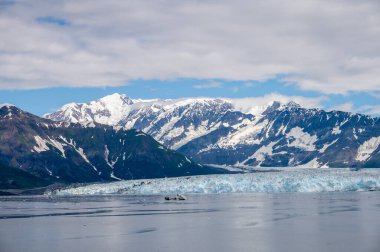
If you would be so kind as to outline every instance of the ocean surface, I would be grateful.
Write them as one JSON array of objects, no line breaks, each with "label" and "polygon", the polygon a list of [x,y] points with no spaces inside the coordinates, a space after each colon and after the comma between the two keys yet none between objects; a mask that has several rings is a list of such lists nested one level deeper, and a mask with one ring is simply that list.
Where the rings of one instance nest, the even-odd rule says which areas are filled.
[{"label": "ocean surface", "polygon": [[[355,171],[348,169],[259,169],[251,173],[230,175],[213,175],[160,179],[153,179],[125,181],[103,184],[94,184],[63,188],[47,192],[44,196],[12,197],[0,197],[0,252],[24,251],[28,252],[73,251],[228,251],[368,251],[380,252],[380,169],[366,169]],[[178,192],[187,196],[186,201],[166,201],[164,196],[175,196]]]},{"label": "ocean surface", "polygon": [[348,192],[313,192],[257,193],[187,194],[187,201],[164,201],[164,195],[129,195],[57,196],[53,195],[20,197],[0,197],[0,252],[88,251],[92,252],[103,251],[321,251],[380,251],[380,191],[350,191]]}]

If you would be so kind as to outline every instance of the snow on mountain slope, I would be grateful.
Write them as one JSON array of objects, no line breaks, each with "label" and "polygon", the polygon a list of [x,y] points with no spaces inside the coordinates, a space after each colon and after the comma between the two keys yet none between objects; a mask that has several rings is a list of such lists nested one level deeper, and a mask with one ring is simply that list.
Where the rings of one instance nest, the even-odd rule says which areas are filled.
[{"label": "snow on mountain slope", "polygon": [[358,149],[358,150],[356,158],[359,161],[364,161],[368,159],[378,148],[380,145],[380,137],[372,137],[372,138],[364,142]]},{"label": "snow on mountain slope", "polygon": [[295,127],[290,130],[290,132],[286,134],[287,139],[292,139],[291,141],[288,145],[289,147],[293,147],[303,149],[307,151],[314,151],[315,149],[314,143],[317,141],[317,136],[314,135],[312,136],[306,132],[304,132],[302,128],[299,127]]},{"label": "snow on mountain slope", "polygon": [[[371,161],[371,165],[377,165],[380,155],[374,150],[369,154],[368,147],[359,147],[372,138],[380,137],[380,119],[368,116],[337,111],[325,111],[318,109],[308,109],[294,102],[283,103],[273,102],[265,106],[256,103],[248,98],[242,99],[193,98],[171,99],[162,100],[158,99],[146,100],[129,98],[125,95],[114,94],[92,102],[79,104],[72,103],[64,106],[59,110],[45,116],[51,120],[68,122],[78,122],[88,126],[95,123],[106,124],[118,128],[142,130],[167,147],[178,150],[199,162],[226,165],[281,166],[298,165],[326,166],[337,167],[364,166]],[[367,143],[373,147],[374,143]]]},{"label": "snow on mountain slope", "polygon": [[[62,113],[53,113],[55,121],[63,121],[77,123],[82,123],[87,124],[92,122],[96,122],[101,124],[110,125],[114,125],[124,118],[129,113],[130,109],[130,105],[134,102],[125,95],[114,94],[102,98],[96,101],[93,101],[89,103],[70,103],[63,106],[60,111]],[[45,115],[46,118],[50,119],[51,115]]]}]

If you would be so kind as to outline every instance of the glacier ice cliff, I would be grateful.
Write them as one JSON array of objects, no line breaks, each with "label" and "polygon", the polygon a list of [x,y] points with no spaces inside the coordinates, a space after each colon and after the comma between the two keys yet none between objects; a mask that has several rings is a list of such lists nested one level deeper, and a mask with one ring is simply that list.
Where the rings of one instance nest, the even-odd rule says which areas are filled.
[{"label": "glacier ice cliff", "polygon": [[206,194],[217,193],[229,193],[262,192],[274,193],[283,192],[320,192],[343,191],[363,191],[380,190],[380,169],[364,169],[357,171],[353,171],[349,169],[294,169],[279,169],[262,172],[228,175],[210,175],[156,179],[134,180],[116,182],[104,184],[93,184],[89,185],[56,190],[47,194],[62,195],[60,196],[83,195],[129,194],[136,195],[166,194],[185,193],[202,193]]}]

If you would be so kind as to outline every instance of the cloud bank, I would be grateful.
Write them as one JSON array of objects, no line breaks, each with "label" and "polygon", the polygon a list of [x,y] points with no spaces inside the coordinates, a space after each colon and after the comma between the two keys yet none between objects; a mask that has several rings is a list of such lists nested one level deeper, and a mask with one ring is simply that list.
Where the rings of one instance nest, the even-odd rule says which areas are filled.
[{"label": "cloud bank", "polygon": [[27,89],[57,86],[75,87],[124,85],[134,79],[158,79],[163,80],[181,78],[240,80],[254,80],[261,81],[276,77],[307,90],[313,90],[324,93],[343,93],[353,91],[371,91],[380,89],[380,2],[375,0],[356,1],[352,0],[320,1],[305,0],[227,1],[172,1],[166,0],[120,1],[112,0],[106,1],[94,0],[32,1],[22,0],[0,5],[0,89]]}]

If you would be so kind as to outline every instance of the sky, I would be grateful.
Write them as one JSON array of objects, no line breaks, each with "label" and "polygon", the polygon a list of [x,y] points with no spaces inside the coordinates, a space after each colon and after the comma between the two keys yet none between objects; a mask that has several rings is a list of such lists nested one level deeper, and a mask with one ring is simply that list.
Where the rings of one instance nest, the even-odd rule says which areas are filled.
[{"label": "sky", "polygon": [[218,0],[128,0],[122,1],[80,0],[44,0],[0,0],[0,103],[11,103],[38,115],[54,111],[68,102],[87,102],[115,92],[126,94],[133,98],[219,97],[236,98],[254,97],[261,101],[279,100],[284,101],[294,100],[305,106],[330,110],[334,109],[380,116],[380,14],[380,0],[282,0],[236,0],[232,1]]}]

